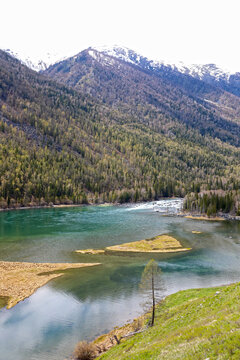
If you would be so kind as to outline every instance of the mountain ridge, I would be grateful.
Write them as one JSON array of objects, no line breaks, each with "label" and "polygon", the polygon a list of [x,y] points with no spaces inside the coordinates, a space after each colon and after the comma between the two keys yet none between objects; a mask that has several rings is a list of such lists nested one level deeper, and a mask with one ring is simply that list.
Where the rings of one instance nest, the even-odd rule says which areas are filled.
[{"label": "mountain ridge", "polygon": [[[222,140],[238,142],[237,137],[240,121],[240,98],[220,88],[164,66],[153,69],[146,58],[138,58],[138,64],[126,62],[124,58],[117,58],[90,48],[72,57],[51,66],[43,73],[57,81],[80,91],[84,92],[114,107],[121,107],[122,111],[137,113],[140,121],[144,121],[146,117],[141,110],[141,106],[147,106],[150,112],[155,111],[155,116],[167,116],[189,125],[193,128],[201,128],[201,134],[213,133]],[[131,52],[134,59],[137,55]],[[231,136],[236,140],[230,140]]]},{"label": "mountain ridge", "polygon": [[[230,71],[223,68],[213,63],[199,64],[195,64],[185,63],[181,61],[174,62],[158,59],[160,60],[153,60],[134,51],[126,47],[116,45],[111,47],[103,46],[96,46],[90,47],[84,50],[90,49],[98,51],[136,65],[139,65],[139,60],[143,59],[154,68],[158,68],[164,66],[199,79],[209,82],[233,82],[236,77],[239,82],[240,72]],[[41,58],[41,57],[33,59],[29,56],[23,55],[9,49],[2,49],[19,60],[24,64],[33,70],[38,71],[45,71],[48,67],[68,58],[66,55],[63,56],[57,53],[48,53]]]},{"label": "mountain ridge", "polygon": [[159,70],[164,67],[165,69],[168,68],[174,71],[177,71],[183,74],[192,76],[192,77],[223,88],[224,90],[229,91],[238,96],[240,96],[240,72],[232,72],[224,69],[212,63],[206,64],[186,64],[180,61],[175,63],[162,60],[151,60],[146,57],[141,55],[130,49],[123,47],[113,46],[112,48],[98,47],[91,48],[107,55],[118,58],[125,61],[133,64],[138,65],[144,68]]},{"label": "mountain ridge", "polygon": [[237,73],[237,72],[230,71],[222,68],[214,63],[198,64],[194,63],[190,64],[184,63],[183,61],[171,62],[164,60],[151,59],[136,52],[126,47],[121,47],[117,45],[112,47],[104,47],[106,46],[98,47],[90,47],[90,49],[96,50],[110,56],[116,57],[125,61],[138,65],[140,64],[142,60],[143,60],[151,66],[154,67],[158,67],[165,66],[183,73],[188,74],[192,76],[198,76],[198,78],[202,80],[205,72],[209,71],[209,75],[211,75],[217,79],[221,79],[228,80],[230,76]]},{"label": "mountain ridge", "polygon": [[61,56],[60,54],[56,53],[49,53],[51,52],[46,53],[43,57],[32,58],[32,57],[25,54],[14,51],[10,49],[1,49],[21,62],[22,64],[27,66],[28,68],[37,72],[40,72],[45,70],[51,65],[67,58],[67,56]]},{"label": "mountain ridge", "polygon": [[[220,188],[230,190],[239,186],[239,162],[240,156],[237,133],[239,126],[237,122],[225,120],[215,116],[211,105],[207,108],[188,94],[174,85],[168,78],[161,79],[124,62],[117,62],[118,67],[112,72],[98,64],[85,52],[72,61],[78,65],[84,65],[85,77],[81,77],[83,88],[76,89],[44,74],[34,72],[6,53],[0,50],[0,208],[66,203],[70,204],[107,202],[121,202],[151,200],[164,196],[183,196],[192,191]],[[208,118],[212,128],[212,133],[203,128]],[[199,121],[194,123],[188,122],[186,117],[189,116],[190,121],[194,114]],[[88,87],[91,76],[94,81],[93,86]],[[69,62],[63,62],[60,66],[67,66]],[[199,110],[206,113],[198,114]]]}]

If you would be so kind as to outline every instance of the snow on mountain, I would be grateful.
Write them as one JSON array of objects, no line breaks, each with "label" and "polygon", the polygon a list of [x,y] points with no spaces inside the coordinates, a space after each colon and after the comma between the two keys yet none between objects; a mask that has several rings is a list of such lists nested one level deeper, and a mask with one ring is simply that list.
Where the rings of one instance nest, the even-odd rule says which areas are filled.
[{"label": "snow on mountain", "polygon": [[120,47],[116,45],[110,48],[104,46],[100,47],[95,47],[92,49],[110,56],[115,57],[124,61],[134,64],[138,65],[140,64],[140,60],[144,58],[145,59],[147,60],[147,58],[145,58],[134,51],[125,47]]},{"label": "snow on mountain", "polygon": [[18,59],[21,63],[25,65],[31,69],[37,71],[37,72],[45,70],[51,65],[59,61],[66,59],[68,57],[63,57],[61,56],[57,53],[47,53],[40,59],[37,57],[30,57],[23,53],[13,51],[9,49],[5,49],[4,51],[5,51],[12,56]]},{"label": "snow on mountain", "polygon": [[158,69],[167,68],[178,71],[196,78],[207,81],[220,81],[222,80],[228,82],[231,75],[229,71],[222,69],[214,64],[186,64],[182,62],[172,63],[167,62],[163,60],[155,61],[147,58],[125,47],[114,46],[110,48],[106,47],[95,47],[91,49],[109,56],[117,58],[129,63],[149,69]]},{"label": "snow on mountain", "polygon": [[[114,61],[108,57],[115,58],[141,67],[145,69],[158,71],[165,70],[174,70],[191,76],[195,78],[209,82],[217,82],[221,81],[228,82],[233,73],[223,69],[214,64],[186,64],[182,62],[172,63],[161,60],[155,61],[147,58],[128,48],[115,45],[111,47],[101,46],[103,47],[92,47],[88,49],[88,52],[95,60],[103,62],[107,65],[115,65]],[[47,53],[40,59],[36,57],[30,57],[23,53],[18,52],[14,52],[7,48],[6,52],[18,59],[24,64],[35,71],[42,71],[47,69],[51,65],[66,59],[69,56],[62,56],[57,53]]]},{"label": "snow on mountain", "polygon": [[125,47],[114,46],[112,47],[108,47],[102,46],[104,47],[95,47],[91,49],[93,50],[103,54],[119,59],[132,64],[144,67],[149,67],[151,66],[153,62],[147,58],[139,54],[132,50]]},{"label": "snow on mountain", "polygon": [[214,64],[205,64],[201,65],[199,64],[195,64],[187,65],[182,63],[171,65],[177,70],[181,72],[192,76],[201,80],[211,80],[209,79],[220,81],[220,80],[229,81],[231,74],[229,71],[222,69],[216,65]]}]

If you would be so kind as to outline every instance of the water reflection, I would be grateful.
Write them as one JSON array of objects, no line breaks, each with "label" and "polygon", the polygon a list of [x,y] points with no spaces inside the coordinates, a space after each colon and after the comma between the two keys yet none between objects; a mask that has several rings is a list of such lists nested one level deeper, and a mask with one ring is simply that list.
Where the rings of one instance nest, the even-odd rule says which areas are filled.
[{"label": "water reflection", "polygon": [[104,298],[94,301],[89,297],[82,301],[75,297],[62,292],[56,291],[47,286],[38,290],[33,296],[16,306],[10,311],[3,309],[0,313],[0,339],[1,354],[4,354],[8,360],[17,359],[21,360],[26,359],[44,359],[48,358],[55,359],[62,359],[69,354],[79,340],[87,338],[91,339],[115,325],[120,325],[122,321],[126,321],[136,314],[136,310],[140,312],[141,308],[138,305],[137,293],[122,294],[111,292],[111,296],[106,295]]}]

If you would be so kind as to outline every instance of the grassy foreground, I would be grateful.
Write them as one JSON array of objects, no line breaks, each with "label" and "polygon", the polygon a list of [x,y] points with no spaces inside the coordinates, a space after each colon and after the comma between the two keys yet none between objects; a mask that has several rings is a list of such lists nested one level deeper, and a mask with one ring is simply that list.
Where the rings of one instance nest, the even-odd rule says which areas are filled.
[{"label": "grassy foreground", "polygon": [[139,334],[135,335],[127,340],[122,340],[121,345],[116,345],[97,359],[132,360],[159,359],[163,360],[180,359],[185,360],[192,359],[196,360],[217,359],[240,359],[240,283],[231,285],[215,288],[197,289],[182,291],[167,297],[157,309],[156,321],[156,325]]}]

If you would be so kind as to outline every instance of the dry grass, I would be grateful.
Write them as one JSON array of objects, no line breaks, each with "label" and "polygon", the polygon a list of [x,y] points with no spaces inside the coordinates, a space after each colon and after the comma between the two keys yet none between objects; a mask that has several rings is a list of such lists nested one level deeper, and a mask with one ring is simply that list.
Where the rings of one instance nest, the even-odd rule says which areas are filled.
[{"label": "dry grass", "polygon": [[0,296],[8,298],[7,307],[9,309],[14,306],[19,302],[23,300],[31,295],[40,287],[44,285],[51,280],[58,277],[64,274],[61,272],[56,273],[56,271],[62,271],[68,269],[78,268],[90,266],[99,265],[98,263],[51,263],[38,263],[16,262],[8,262],[0,261]]},{"label": "dry grass", "polygon": [[111,246],[106,248],[107,252],[108,251],[141,252],[148,253],[160,253],[177,252],[190,250],[190,248],[183,248],[179,241],[176,239],[168,235],[160,235],[153,238],[138,241],[129,243],[125,243],[120,245]]},{"label": "dry grass", "polygon": [[83,341],[79,343],[78,343],[75,350],[74,355],[74,360],[93,360],[95,357],[96,359],[96,347],[91,343],[85,342],[87,341]]},{"label": "dry grass", "polygon": [[100,336],[93,341],[93,343],[96,347],[98,354],[98,356],[107,351],[115,345],[117,344],[116,339],[113,337],[115,336],[120,340],[121,338],[121,343],[125,341],[128,337],[129,336],[127,335],[132,336],[133,332],[139,331],[140,330],[144,328],[146,320],[149,314],[145,314],[141,316],[133,320],[134,321],[121,327],[116,327],[108,333]]},{"label": "dry grass", "polygon": [[105,250],[90,249],[86,249],[84,250],[77,250],[75,251],[76,253],[87,254],[95,255],[100,254],[104,254],[105,252]]},{"label": "dry grass", "polygon": [[214,217],[200,216],[196,216],[188,215],[184,217],[186,218],[196,220],[200,220],[215,221],[225,221],[225,219],[221,217]]}]

